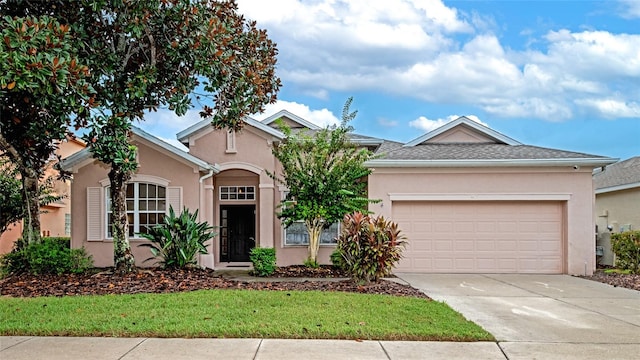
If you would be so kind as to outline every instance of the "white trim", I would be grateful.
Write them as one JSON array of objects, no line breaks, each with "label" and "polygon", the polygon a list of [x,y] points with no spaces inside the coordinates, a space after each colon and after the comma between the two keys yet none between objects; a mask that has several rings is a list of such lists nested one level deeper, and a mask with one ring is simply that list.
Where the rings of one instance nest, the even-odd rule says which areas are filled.
[{"label": "white trim", "polygon": [[275,188],[274,184],[259,184],[259,189],[271,189]]},{"label": "white trim", "polygon": [[295,122],[308,128],[312,130],[317,130],[321,129],[321,127],[306,120],[292,113],[284,109],[266,118],[261,121],[263,124],[268,125],[272,123],[278,119],[282,117],[286,117]]},{"label": "white trim", "polygon": [[219,172],[227,170],[238,170],[236,169],[246,170],[259,175],[265,170],[253,164],[245,162],[226,162],[218,165]]},{"label": "white trim", "polygon": [[405,147],[410,147],[418,145],[443,133],[451,129],[463,124],[499,142],[509,145],[522,145],[521,143],[511,138],[492,129],[470,119],[464,116],[463,116],[417,138],[403,145]]},{"label": "white trim", "polygon": [[[179,141],[184,144],[188,143],[189,138],[190,138],[196,133],[204,129],[208,128],[212,131],[216,130],[211,126],[211,120],[205,119],[182,131],[178,132],[176,136]],[[245,124],[263,131],[279,139],[284,138],[284,134],[276,129],[262,123],[248,116],[244,116],[243,121]]]},{"label": "white trim", "polygon": [[489,159],[467,160],[412,160],[390,159],[378,159],[367,161],[364,165],[368,167],[387,167],[391,168],[398,167],[430,167],[434,168],[449,167],[515,167],[538,166],[566,166],[578,171],[580,166],[589,166],[598,167],[608,165],[617,161],[617,159],[611,158],[565,158],[563,159]]},{"label": "white trim", "polygon": [[232,130],[228,130],[227,132],[226,141],[226,148],[225,153],[237,153],[236,144],[236,132]]},{"label": "white trim", "polygon": [[612,192],[630,189],[636,188],[640,187],[640,182],[634,182],[636,183],[632,183],[614,186],[596,189],[594,194],[598,194]]},{"label": "white trim", "polygon": [[389,197],[391,201],[567,201],[571,199],[572,194],[568,193],[551,193],[547,194],[543,193],[538,194],[516,193],[492,193],[470,194],[450,194],[410,193],[390,193]]},{"label": "white trim", "polygon": [[215,172],[219,172],[215,165],[212,165],[170,144],[159,138],[152,135],[141,129],[136,127],[132,127],[132,133],[136,136],[146,140],[150,143],[159,147],[164,150],[168,151],[171,155],[175,155],[181,160],[185,160],[193,164],[198,166],[200,170],[204,171],[213,169]]},{"label": "white trim", "polygon": [[[152,175],[138,174],[134,174],[131,178],[127,183],[142,182],[149,183],[166,187],[168,187],[171,181],[157,176]],[[98,181],[102,187],[110,186],[110,182],[109,177]]]},{"label": "white trim", "polygon": [[[132,126],[131,130],[134,136],[144,140],[153,146],[155,146],[162,150],[166,151],[168,155],[175,158],[179,161],[186,162],[197,166],[200,171],[207,171],[212,169],[216,172],[220,172],[215,165],[212,165],[190,154],[139,128],[134,126]],[[94,160],[89,146],[60,161],[60,166],[63,170],[77,172],[77,169],[91,163]],[[86,160],[91,159],[91,161]]]}]

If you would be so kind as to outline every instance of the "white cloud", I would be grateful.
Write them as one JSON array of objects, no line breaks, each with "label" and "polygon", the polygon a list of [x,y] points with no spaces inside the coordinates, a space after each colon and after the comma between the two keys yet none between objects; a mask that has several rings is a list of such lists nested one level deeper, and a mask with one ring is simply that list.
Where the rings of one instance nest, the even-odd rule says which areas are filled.
[{"label": "white cloud", "polygon": [[631,19],[640,18],[640,2],[637,0],[619,0],[622,9],[619,14],[624,18]]},{"label": "white cloud", "polygon": [[268,104],[264,112],[260,114],[254,114],[252,117],[257,120],[262,120],[282,110],[286,110],[298,116],[319,126],[324,127],[330,125],[336,125],[340,123],[340,120],[329,110],[325,108],[318,110],[313,110],[309,108],[309,106],[303,104],[281,100],[277,100],[276,104]]},{"label": "white cloud", "polygon": [[617,117],[628,118],[640,118],[640,103],[636,102],[626,102],[623,100],[609,98],[607,99],[583,99],[575,101],[579,104],[592,109],[598,112],[605,117],[613,118]]},{"label": "white cloud", "polygon": [[[425,116],[421,116],[417,119],[410,122],[409,125],[412,127],[420,129],[429,132],[434,130],[450,122],[459,118],[459,115],[450,115],[445,118],[442,118],[434,120],[429,119]],[[485,126],[489,127],[489,125],[481,121],[477,116],[473,115],[465,115],[467,118]]]},{"label": "white cloud", "polygon": [[[427,102],[476,106],[496,117],[521,117],[560,121],[594,109],[592,103],[574,99],[605,99],[613,93],[624,94],[618,100],[626,104],[632,103],[640,77],[640,34],[620,34],[597,30],[576,32],[565,29],[555,29],[538,38],[531,29],[523,30],[527,42],[535,45],[535,49],[513,50],[491,31],[500,27],[492,17],[477,13],[465,14],[439,0],[374,0],[370,1],[322,0],[311,1],[284,0],[276,6],[262,0],[238,0],[240,11],[258,22],[258,26],[267,28],[270,37],[277,42],[279,50],[278,74],[286,86],[294,85],[299,92],[321,99],[328,99],[331,91],[353,92],[362,91],[380,92],[420,99]],[[640,0],[621,1],[629,15],[640,17]]]}]

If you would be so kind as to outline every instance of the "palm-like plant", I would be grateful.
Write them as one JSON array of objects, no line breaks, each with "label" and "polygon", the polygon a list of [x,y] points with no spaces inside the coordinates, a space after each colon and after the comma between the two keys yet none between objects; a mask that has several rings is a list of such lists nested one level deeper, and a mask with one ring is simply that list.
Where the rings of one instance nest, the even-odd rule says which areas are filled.
[{"label": "palm-like plant", "polygon": [[196,254],[208,254],[205,243],[217,234],[213,231],[215,227],[211,226],[206,222],[197,222],[198,210],[191,214],[185,207],[180,215],[176,216],[172,207],[170,207],[168,216],[165,216],[162,224],[150,228],[147,233],[138,234],[143,238],[148,239],[150,243],[141,244],[140,247],[148,247],[153,255],[144,261],[157,260],[160,258],[159,263],[165,268],[183,268],[196,265],[197,263]]}]

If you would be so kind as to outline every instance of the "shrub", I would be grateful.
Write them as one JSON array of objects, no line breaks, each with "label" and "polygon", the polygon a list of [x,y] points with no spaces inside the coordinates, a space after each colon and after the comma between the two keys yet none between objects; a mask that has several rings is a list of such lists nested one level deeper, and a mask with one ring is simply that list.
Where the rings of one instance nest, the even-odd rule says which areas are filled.
[{"label": "shrub", "polygon": [[346,265],[345,262],[343,253],[341,252],[339,248],[337,248],[331,253],[330,258],[330,260],[333,266],[341,270],[345,270]]},{"label": "shrub", "polygon": [[86,253],[85,248],[75,249],[70,249],[70,238],[52,238],[44,237],[41,242],[29,244],[22,247],[17,247],[11,252],[2,257],[1,264],[4,273],[22,273],[26,272],[34,274],[52,274],[75,273],[81,273],[93,267],[92,257]]},{"label": "shrub", "polygon": [[250,259],[253,264],[254,271],[251,273],[256,276],[264,277],[272,275],[275,271],[276,267],[276,254],[274,248],[260,248],[256,247],[251,250],[250,255]]},{"label": "shrub", "polygon": [[633,273],[640,273],[640,230],[630,231],[620,233],[612,234],[611,239],[612,249],[616,257],[616,266],[621,269],[625,270],[629,270]]},{"label": "shrub", "polygon": [[148,229],[148,233],[138,234],[143,238],[148,239],[151,243],[140,244],[139,247],[149,247],[153,256],[144,261],[157,260],[160,258],[159,263],[166,268],[183,268],[197,265],[196,255],[201,254],[208,254],[205,243],[217,234],[213,231],[214,227],[205,222],[197,222],[198,209],[193,214],[185,207],[180,215],[176,216],[172,206],[169,210],[169,215],[164,217],[163,223]]},{"label": "shrub", "polygon": [[308,258],[303,261],[303,265],[308,268],[312,268],[315,269],[320,267],[319,263],[311,258]]},{"label": "shrub", "polygon": [[374,218],[359,212],[345,215],[341,232],[338,238],[338,249],[343,256],[345,269],[356,281],[366,283],[378,281],[381,277],[389,275],[393,266],[400,260],[402,251],[406,243],[395,223],[386,220],[381,216]]}]

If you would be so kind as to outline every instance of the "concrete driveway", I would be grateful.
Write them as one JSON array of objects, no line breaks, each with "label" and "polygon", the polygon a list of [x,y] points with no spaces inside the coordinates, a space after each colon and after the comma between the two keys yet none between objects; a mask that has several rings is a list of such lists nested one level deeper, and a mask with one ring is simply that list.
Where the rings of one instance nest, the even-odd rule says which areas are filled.
[{"label": "concrete driveway", "polygon": [[637,359],[640,353],[640,292],[611,286],[589,280],[563,275],[536,275],[418,274],[400,273],[396,276],[424,292],[434,299],[446,303],[493,334],[498,341],[498,345],[508,359]]}]

